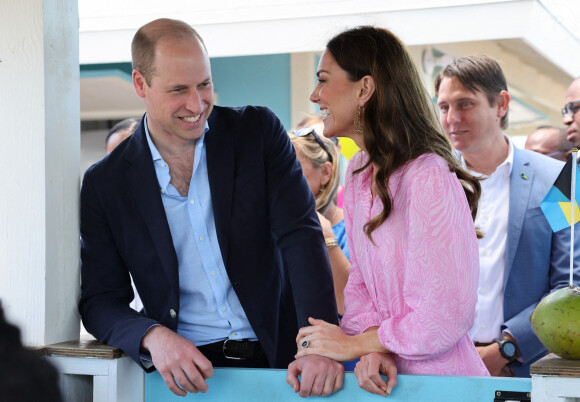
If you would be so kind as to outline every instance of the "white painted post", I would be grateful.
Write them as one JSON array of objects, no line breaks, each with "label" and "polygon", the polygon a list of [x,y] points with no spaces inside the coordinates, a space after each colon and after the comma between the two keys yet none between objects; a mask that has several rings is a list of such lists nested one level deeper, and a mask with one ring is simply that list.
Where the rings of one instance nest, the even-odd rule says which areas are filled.
[{"label": "white painted post", "polygon": [[290,74],[291,94],[291,123],[292,127],[288,127],[289,130],[294,127],[305,115],[315,113],[316,109],[315,105],[309,101],[309,97],[314,89],[316,82],[316,76],[315,53],[309,52],[307,53],[291,53],[290,58],[291,70]]},{"label": "white painted post", "polygon": [[78,205],[80,140],[78,18],[77,0],[1,0],[0,5],[0,142],[0,260],[0,298],[8,320],[20,327],[25,345],[38,346],[79,338],[79,320],[76,308],[79,291],[79,256]]},{"label": "white painted post", "polygon": [[[85,398],[94,402],[143,402],[145,397],[144,390],[144,372],[129,356],[125,355],[121,357],[112,359],[80,357],[50,356],[46,358],[57,367],[63,378],[68,378],[77,382],[67,387],[65,401],[77,401]],[[89,375],[93,383],[85,384],[78,382]],[[90,389],[92,389],[92,400],[90,396]]]}]

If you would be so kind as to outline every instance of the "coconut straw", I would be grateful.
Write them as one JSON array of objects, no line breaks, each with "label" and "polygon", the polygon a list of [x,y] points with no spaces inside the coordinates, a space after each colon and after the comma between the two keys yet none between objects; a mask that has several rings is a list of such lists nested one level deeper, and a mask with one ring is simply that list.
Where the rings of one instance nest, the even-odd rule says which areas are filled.
[{"label": "coconut straw", "polygon": [[575,209],[576,203],[575,196],[576,178],[577,156],[578,149],[574,148],[572,154],[572,163],[571,186],[571,225],[571,237],[570,246],[571,250],[570,255],[570,274],[569,283],[570,287],[574,287],[573,281],[574,259],[574,240],[575,218]]}]

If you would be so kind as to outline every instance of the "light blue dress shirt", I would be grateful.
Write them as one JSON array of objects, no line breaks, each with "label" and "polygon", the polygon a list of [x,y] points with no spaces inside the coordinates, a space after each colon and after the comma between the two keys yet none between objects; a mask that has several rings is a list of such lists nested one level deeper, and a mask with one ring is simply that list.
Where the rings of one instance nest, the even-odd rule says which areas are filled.
[{"label": "light blue dress shirt", "polygon": [[179,264],[180,308],[178,315],[178,333],[199,346],[225,339],[257,339],[228,277],[222,257],[216,231],[207,168],[206,149],[204,143],[205,135],[209,128],[207,122],[204,133],[196,142],[193,171],[188,196],[184,198],[170,182],[169,166],[162,158],[152,141],[146,123],[145,128],[148,144],[151,151],[163,203]]}]

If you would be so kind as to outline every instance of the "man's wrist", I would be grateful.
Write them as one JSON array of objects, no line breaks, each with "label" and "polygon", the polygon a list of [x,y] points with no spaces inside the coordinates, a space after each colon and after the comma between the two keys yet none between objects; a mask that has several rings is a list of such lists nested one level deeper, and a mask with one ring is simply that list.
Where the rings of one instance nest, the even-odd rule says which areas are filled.
[{"label": "man's wrist", "polygon": [[495,342],[499,345],[499,350],[503,358],[510,362],[516,361],[519,355],[519,350],[515,341],[507,337],[503,338],[498,338]]}]

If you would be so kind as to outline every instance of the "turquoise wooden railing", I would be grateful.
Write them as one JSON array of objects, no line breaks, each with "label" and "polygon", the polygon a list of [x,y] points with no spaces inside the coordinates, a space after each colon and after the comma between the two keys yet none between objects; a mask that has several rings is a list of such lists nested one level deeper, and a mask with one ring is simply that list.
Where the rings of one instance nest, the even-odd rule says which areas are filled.
[{"label": "turquoise wooden railing", "polygon": [[[169,391],[158,372],[147,374],[145,378],[145,402],[165,402],[197,400],[208,402],[221,402],[234,401],[238,402],[271,401],[303,401],[286,382],[286,371],[270,369],[238,369],[216,368],[213,377],[208,380],[209,390],[206,394],[189,394],[186,398],[178,397]],[[493,402],[497,391],[531,392],[531,379],[490,377],[427,376],[399,375],[397,385],[386,401],[393,402],[407,401],[420,402]],[[332,402],[345,401],[352,402],[360,402],[384,400],[359,388],[355,374],[349,371],[345,376],[344,386],[340,391],[323,399]],[[315,400],[323,400],[316,396]]]}]

